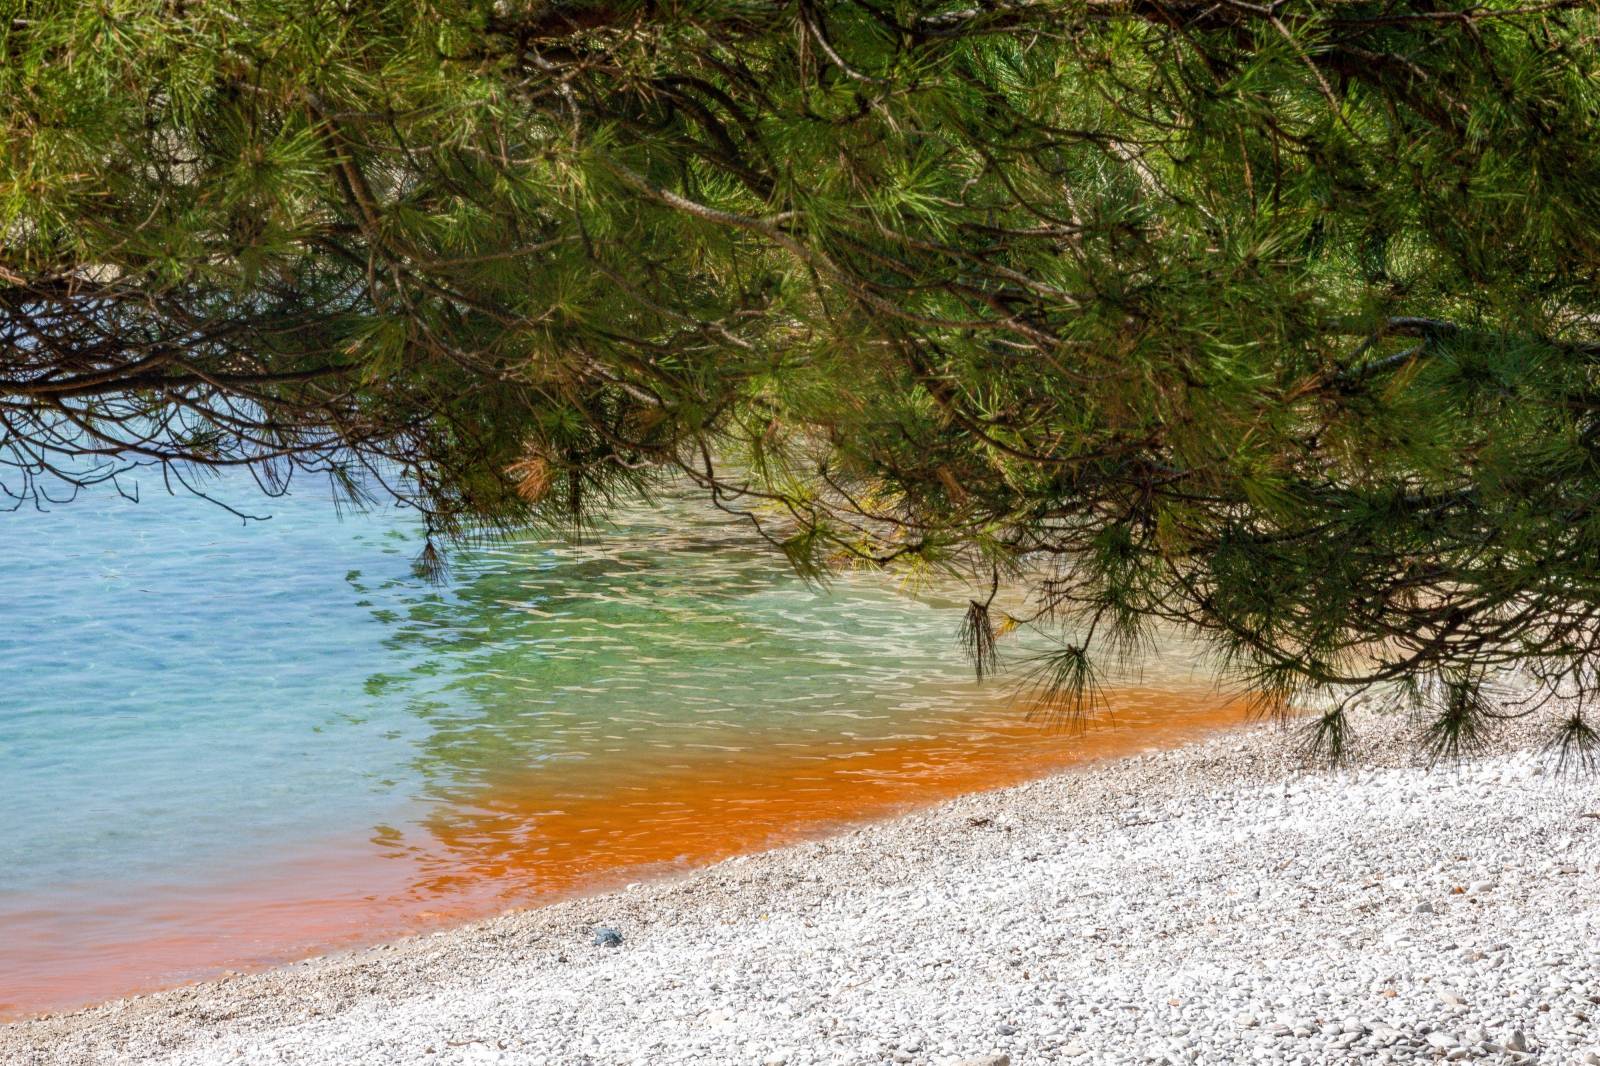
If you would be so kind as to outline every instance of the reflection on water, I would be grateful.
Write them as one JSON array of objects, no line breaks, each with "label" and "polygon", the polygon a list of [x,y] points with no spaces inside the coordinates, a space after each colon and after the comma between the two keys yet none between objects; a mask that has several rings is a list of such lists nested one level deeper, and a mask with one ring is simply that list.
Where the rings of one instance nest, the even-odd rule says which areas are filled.
[{"label": "reflection on water", "polygon": [[22,1011],[82,1001],[493,909],[802,836],[831,824],[1025,776],[1079,758],[1135,748],[1238,716],[1207,690],[1190,654],[1167,654],[1142,686],[1112,689],[1116,726],[1077,737],[1050,732],[1008,701],[1005,688],[974,683],[954,647],[960,595],[907,595],[876,575],[845,575],[825,590],[806,587],[746,527],[680,499],[634,509],[583,546],[531,539],[474,550],[457,560],[450,587],[432,590],[408,574],[415,536],[404,516],[375,515],[339,524],[324,500],[282,500],[273,523],[243,529],[198,501],[92,501],[53,514],[0,517],[0,546],[32,563],[14,590],[0,644],[12,671],[0,713],[0,780],[16,813],[0,840],[0,1010]]}]

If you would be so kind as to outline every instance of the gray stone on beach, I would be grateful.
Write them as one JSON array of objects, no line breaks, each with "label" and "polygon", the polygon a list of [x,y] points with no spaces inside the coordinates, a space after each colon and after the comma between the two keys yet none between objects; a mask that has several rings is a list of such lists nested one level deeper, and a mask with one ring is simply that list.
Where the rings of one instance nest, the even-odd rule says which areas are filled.
[{"label": "gray stone on beach", "polygon": [[620,946],[623,942],[623,935],[617,930],[608,926],[597,926],[593,932],[592,942],[595,946],[610,947]]}]

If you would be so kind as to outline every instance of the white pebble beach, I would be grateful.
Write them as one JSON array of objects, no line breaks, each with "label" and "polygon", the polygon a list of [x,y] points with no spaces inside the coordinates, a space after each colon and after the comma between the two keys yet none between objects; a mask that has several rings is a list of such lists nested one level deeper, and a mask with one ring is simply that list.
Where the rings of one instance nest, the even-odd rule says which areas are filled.
[{"label": "white pebble beach", "polygon": [[[1464,765],[1424,767],[1401,720],[1360,717],[1351,769],[1303,769],[1292,738],[1272,726],[1220,734],[1185,748],[1094,765],[655,882],[342,954],[0,1027],[0,1062],[16,1065],[389,1064],[886,1064],[1480,1062],[1600,1064],[1600,780],[1559,772],[1532,739],[1548,722],[1509,722],[1488,752]],[[620,944],[596,944],[598,927],[617,930]]]}]

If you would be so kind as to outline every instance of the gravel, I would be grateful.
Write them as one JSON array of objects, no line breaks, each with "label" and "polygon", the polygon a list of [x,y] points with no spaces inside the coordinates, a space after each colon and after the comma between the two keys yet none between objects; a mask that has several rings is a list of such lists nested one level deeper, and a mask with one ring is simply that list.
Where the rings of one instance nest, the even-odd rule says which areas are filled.
[{"label": "gravel", "polygon": [[1600,784],[1561,774],[1530,747],[1529,721],[1509,722],[1492,753],[1462,767],[1420,769],[1398,721],[1360,718],[1356,770],[1301,770],[1290,739],[1270,728],[1221,734],[1192,747],[1107,763],[999,791],[977,794],[817,842],[730,860],[677,879],[505,916],[459,929],[0,1028],[0,1061],[9,1064],[538,1064],[952,1064],[1458,1062],[1600,1064],[1600,818]]}]

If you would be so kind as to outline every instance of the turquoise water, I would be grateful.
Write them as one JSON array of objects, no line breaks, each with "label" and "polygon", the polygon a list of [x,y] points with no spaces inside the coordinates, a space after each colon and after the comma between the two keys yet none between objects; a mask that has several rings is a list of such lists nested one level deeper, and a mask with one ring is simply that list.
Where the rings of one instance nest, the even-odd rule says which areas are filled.
[{"label": "turquoise water", "polygon": [[[649,764],[699,750],[755,749],[917,734],[973,687],[951,646],[959,611],[953,604],[909,598],[881,581],[847,577],[824,592],[803,585],[738,523],[676,499],[632,509],[581,545],[531,538],[457,554],[449,584],[433,588],[410,573],[419,540],[415,516],[393,510],[345,516],[316,493],[259,502],[244,483],[224,483],[213,492],[272,518],[247,524],[206,501],[146,491],[140,504],[103,492],[51,510],[0,515],[0,546],[10,563],[0,638],[6,677],[0,703],[0,780],[9,816],[0,832],[0,921],[14,956],[0,959],[0,1004],[26,998],[31,951],[49,956],[65,943],[89,953],[137,943],[161,928],[182,936],[184,914],[239,886],[263,884],[327,849],[367,848],[414,855],[438,851],[434,837],[499,773],[548,774],[571,780],[647,771]],[[343,874],[312,895],[372,895],[359,874]]]},{"label": "turquoise water", "polygon": [[[934,741],[991,696],[973,681],[953,643],[964,602],[958,595],[909,595],[880,575],[845,575],[824,590],[806,586],[742,523],[678,497],[633,507],[581,544],[531,537],[456,554],[448,584],[433,588],[410,573],[420,540],[414,515],[391,510],[344,515],[315,492],[259,502],[245,483],[226,481],[211,491],[272,518],[248,524],[206,501],[148,491],[140,504],[103,492],[50,511],[0,514],[0,546],[10,564],[0,620],[0,783],[8,811],[0,842],[0,1009],[26,1010],[204,973],[228,962],[253,963],[371,927],[429,895],[449,895],[462,868],[492,880],[508,859],[550,850],[539,838],[557,806],[650,792],[654,782],[728,773],[735,792],[741,760],[849,758],[878,744]],[[509,784],[538,799],[509,813],[495,799]],[[597,829],[619,849],[627,827]],[[584,861],[598,868],[608,859],[598,846]]]},{"label": "turquoise water", "polygon": [[[136,504],[111,496],[89,497],[47,514],[20,512],[0,517],[0,546],[12,562],[0,643],[8,675],[0,717],[0,773],[12,817],[0,837],[0,897],[88,881],[196,874],[239,858],[240,849],[268,847],[360,810],[369,817],[405,794],[413,748],[427,733],[402,696],[374,697],[365,690],[368,676],[403,664],[392,622],[430,598],[404,575],[412,537],[405,519],[389,515],[339,521],[325,500],[274,500],[272,521],[247,526],[205,501],[161,495]],[[375,595],[356,588],[366,572],[374,575]]]},{"label": "turquoise water", "polygon": [[0,773],[12,818],[0,842],[0,894],[108,876],[236,861],[244,826],[252,851],[355,821],[375,825],[470,787],[492,768],[599,759],[618,743],[656,747],[770,743],[798,730],[897,730],[893,696],[932,671],[965,682],[953,657],[949,613],[860,582],[818,595],[730,525],[700,516],[686,534],[679,523],[695,510],[677,504],[658,517],[642,510],[585,546],[528,540],[458,555],[447,587],[435,589],[412,576],[408,563],[419,547],[414,521],[402,512],[339,517],[328,501],[306,496],[270,502],[271,521],[247,525],[203,501],[158,496],[136,505],[118,498],[89,498],[49,514],[17,513],[0,520],[0,545],[14,562],[0,641],[7,674],[0,724]]}]

